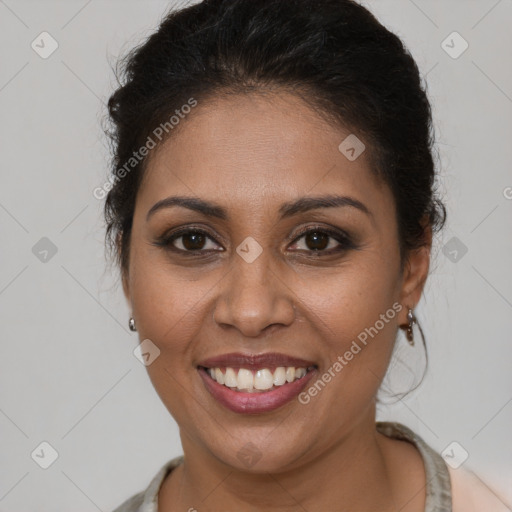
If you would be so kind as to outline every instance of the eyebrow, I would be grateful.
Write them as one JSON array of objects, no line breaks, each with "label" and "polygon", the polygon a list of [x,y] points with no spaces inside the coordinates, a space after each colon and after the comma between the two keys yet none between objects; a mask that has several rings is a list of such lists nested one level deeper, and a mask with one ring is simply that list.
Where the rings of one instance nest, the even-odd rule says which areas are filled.
[{"label": "eyebrow", "polygon": [[[288,218],[299,213],[303,213],[314,209],[340,207],[349,207],[357,209],[373,218],[372,212],[360,201],[350,196],[330,195],[323,196],[303,197],[293,201],[283,203],[279,209],[281,219]],[[218,204],[195,197],[189,196],[172,196],[161,200],[154,204],[148,212],[145,221],[149,221],[150,217],[160,210],[177,206],[189,209],[197,212],[209,217],[217,218],[223,220],[229,220],[229,216],[227,210]]]}]

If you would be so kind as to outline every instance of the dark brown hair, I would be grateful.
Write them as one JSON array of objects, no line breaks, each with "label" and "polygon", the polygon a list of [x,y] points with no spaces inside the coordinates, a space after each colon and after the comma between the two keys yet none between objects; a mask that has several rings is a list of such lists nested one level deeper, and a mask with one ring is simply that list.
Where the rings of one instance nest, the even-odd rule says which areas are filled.
[{"label": "dark brown hair", "polygon": [[[120,60],[119,87],[108,100],[111,128],[107,131],[113,152],[111,179],[113,185],[106,198],[104,212],[107,225],[106,240],[122,271],[128,269],[130,236],[136,196],[143,176],[147,157],[135,162],[132,168],[119,179],[119,170],[147,140],[154,129],[164,123],[192,98],[202,104],[214,96],[282,89],[296,94],[328,119],[359,134],[369,147],[373,170],[390,188],[395,198],[402,268],[407,251],[425,245],[425,221],[435,231],[445,223],[446,210],[435,194],[435,168],[432,153],[433,141],[430,105],[415,62],[398,37],[385,28],[368,10],[351,0],[206,0],[167,14],[156,31],[150,37]],[[170,137],[178,130],[166,130],[165,137]]]}]

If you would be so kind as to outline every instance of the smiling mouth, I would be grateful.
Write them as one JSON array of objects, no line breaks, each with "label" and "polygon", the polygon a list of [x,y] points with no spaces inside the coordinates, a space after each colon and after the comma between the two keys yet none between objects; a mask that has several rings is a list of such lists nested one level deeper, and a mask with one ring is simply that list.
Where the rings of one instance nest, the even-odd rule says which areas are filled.
[{"label": "smiling mouth", "polygon": [[256,370],[234,367],[216,367],[208,368],[200,366],[212,380],[234,391],[246,393],[263,393],[272,391],[304,378],[310,372],[314,370],[316,366],[303,367],[283,366],[272,368],[263,368]]}]

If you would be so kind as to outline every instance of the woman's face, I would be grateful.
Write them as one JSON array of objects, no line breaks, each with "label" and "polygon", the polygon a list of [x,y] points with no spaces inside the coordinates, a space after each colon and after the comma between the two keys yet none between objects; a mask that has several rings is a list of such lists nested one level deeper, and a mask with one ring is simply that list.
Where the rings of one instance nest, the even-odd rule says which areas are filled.
[{"label": "woman's face", "polygon": [[[159,354],[146,368],[158,394],[179,425],[184,451],[199,450],[203,455],[244,470],[273,471],[296,467],[326,452],[348,435],[374,429],[374,399],[388,364],[399,323],[406,323],[407,307],[417,304],[428,268],[428,250],[419,250],[401,275],[394,200],[388,187],[379,183],[370,171],[366,151],[358,156],[340,143],[350,134],[328,124],[298,98],[285,94],[264,97],[259,95],[235,96],[198,105],[169,140],[151,154],[145,180],[138,193],[132,228],[129,270],[123,281],[141,341],[149,339],[153,356]],[[209,211],[168,203],[148,212],[161,200],[178,196],[213,205]],[[300,379],[281,384],[287,367],[307,367],[309,372]],[[320,198],[328,196],[350,198],[333,206],[312,205],[306,198]],[[214,381],[203,367],[218,367],[230,386]],[[252,386],[273,390],[247,390]],[[172,234],[187,227],[188,233]]]}]

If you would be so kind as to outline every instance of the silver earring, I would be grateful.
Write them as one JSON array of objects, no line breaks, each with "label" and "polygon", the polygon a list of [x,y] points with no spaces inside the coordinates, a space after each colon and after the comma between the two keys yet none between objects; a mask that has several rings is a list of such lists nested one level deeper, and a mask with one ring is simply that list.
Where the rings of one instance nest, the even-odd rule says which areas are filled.
[{"label": "silver earring", "polygon": [[414,342],[413,325],[417,323],[417,320],[411,308],[409,308],[407,315],[407,319],[408,323],[406,324],[401,324],[399,327],[404,330],[405,330],[407,339],[410,345],[414,347]]},{"label": "silver earring", "polygon": [[129,323],[129,329],[134,332],[137,331],[135,324],[135,320],[131,317],[130,316]]}]

